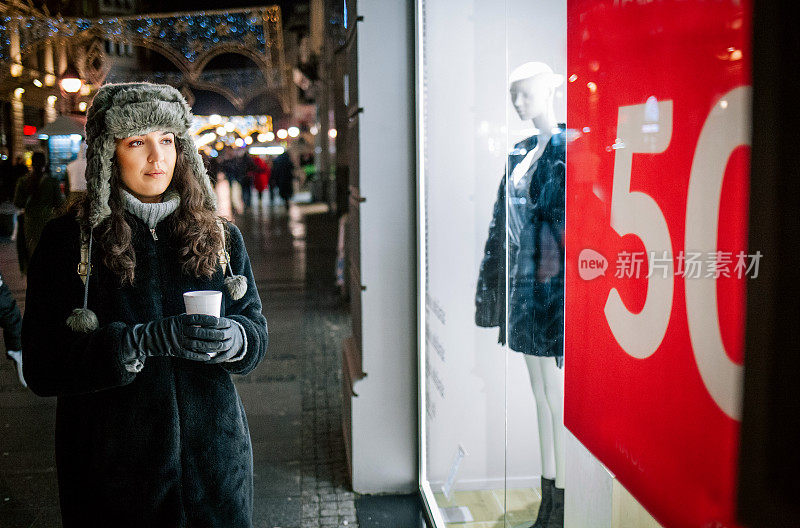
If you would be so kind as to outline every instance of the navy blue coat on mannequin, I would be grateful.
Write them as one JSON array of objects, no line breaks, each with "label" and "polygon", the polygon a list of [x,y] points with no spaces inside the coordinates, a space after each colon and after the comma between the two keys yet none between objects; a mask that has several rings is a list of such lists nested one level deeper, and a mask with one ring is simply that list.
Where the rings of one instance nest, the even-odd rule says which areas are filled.
[{"label": "navy blue coat on mannequin", "polygon": [[[499,187],[477,284],[475,321],[479,327],[500,327],[499,342],[506,344],[514,351],[537,356],[554,357],[561,366],[563,357],[564,252],[565,194],[565,126],[560,124],[560,132],[552,136],[540,157],[528,170],[523,181],[530,182],[526,192],[507,191],[508,179],[504,174]],[[513,173],[515,167],[536,147],[537,137],[533,136],[517,144],[509,156],[508,173]],[[545,280],[537,280],[537,270],[543,266],[556,271]],[[506,303],[506,288],[510,297]]]}]

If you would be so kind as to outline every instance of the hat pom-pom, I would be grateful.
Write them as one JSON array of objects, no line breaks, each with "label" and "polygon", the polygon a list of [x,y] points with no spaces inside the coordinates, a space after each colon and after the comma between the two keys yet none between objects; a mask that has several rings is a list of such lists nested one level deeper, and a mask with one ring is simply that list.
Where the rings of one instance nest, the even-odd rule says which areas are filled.
[{"label": "hat pom-pom", "polygon": [[225,279],[224,283],[232,299],[237,300],[241,299],[245,294],[247,290],[247,278],[241,275],[234,275]]},{"label": "hat pom-pom", "polygon": [[76,308],[67,319],[67,324],[70,329],[76,332],[81,332],[88,333],[98,328],[99,324],[96,314],[92,311],[86,308]]}]

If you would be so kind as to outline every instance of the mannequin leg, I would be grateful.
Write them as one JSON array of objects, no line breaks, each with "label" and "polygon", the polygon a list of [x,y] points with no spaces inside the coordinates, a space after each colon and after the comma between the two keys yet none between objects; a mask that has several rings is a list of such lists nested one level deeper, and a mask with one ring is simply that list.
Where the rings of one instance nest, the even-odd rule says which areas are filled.
[{"label": "mannequin leg", "polygon": [[529,361],[537,364],[543,380],[543,389],[552,422],[552,429],[554,433],[552,437],[555,462],[555,473],[556,487],[563,488],[565,479],[565,428],[563,424],[564,373],[563,369],[558,367],[553,357],[545,357],[525,356]]},{"label": "mannequin leg", "polygon": [[566,432],[563,421],[564,371],[557,366],[553,357],[536,357],[535,360],[539,363],[544,381],[544,390],[553,421],[553,448],[555,456],[556,477],[554,486],[551,491],[551,512],[545,528],[563,528],[564,522],[564,496],[565,474],[565,440]]},{"label": "mannequin leg", "polygon": [[551,479],[556,478],[558,469],[554,449],[554,420],[546,393],[547,381],[544,376],[541,359],[549,359],[555,366],[553,358],[541,358],[525,354],[524,358],[526,362],[536,404],[542,472],[543,477]]}]

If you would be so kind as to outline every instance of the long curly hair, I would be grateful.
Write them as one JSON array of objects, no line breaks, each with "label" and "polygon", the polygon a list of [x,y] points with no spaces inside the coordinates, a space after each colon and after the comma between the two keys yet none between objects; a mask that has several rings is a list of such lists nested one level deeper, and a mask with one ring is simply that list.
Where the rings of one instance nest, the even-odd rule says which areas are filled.
[{"label": "long curly hair", "polygon": [[[183,273],[198,277],[211,277],[218,267],[218,251],[223,247],[224,239],[218,225],[216,211],[205,205],[203,189],[181,154],[180,144],[176,142],[177,158],[172,180],[168,188],[178,193],[180,197],[180,205],[173,214],[172,227],[173,233],[180,244],[180,258]],[[136,257],[132,243],[132,232],[124,214],[124,204],[121,192],[123,185],[116,158],[113,162],[109,203],[111,214],[94,231],[94,240],[103,256],[103,263],[119,277],[121,285],[132,285],[135,277]],[[89,216],[90,200],[85,196],[72,207],[82,225]]]}]

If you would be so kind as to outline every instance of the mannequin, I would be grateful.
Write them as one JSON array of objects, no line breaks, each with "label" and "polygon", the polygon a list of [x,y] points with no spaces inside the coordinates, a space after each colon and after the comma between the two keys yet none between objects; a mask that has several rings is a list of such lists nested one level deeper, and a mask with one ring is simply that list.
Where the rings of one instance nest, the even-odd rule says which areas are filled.
[{"label": "mannequin", "polygon": [[[479,277],[476,299],[476,324],[486,327],[500,326],[500,343],[507,341],[512,350],[523,353],[535,397],[542,463],[542,501],[534,528],[563,528],[565,429],[563,423],[563,294],[565,167],[565,125],[557,123],[553,106],[555,88],[563,83],[563,76],[555,74],[549,66],[540,62],[528,62],[514,70],[508,80],[511,100],[520,119],[533,122],[537,134],[519,142],[509,156],[507,174],[501,181]],[[509,298],[506,304],[506,282]]]}]

